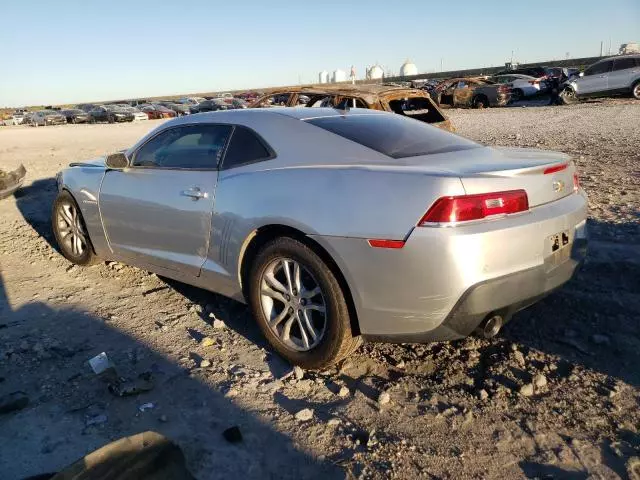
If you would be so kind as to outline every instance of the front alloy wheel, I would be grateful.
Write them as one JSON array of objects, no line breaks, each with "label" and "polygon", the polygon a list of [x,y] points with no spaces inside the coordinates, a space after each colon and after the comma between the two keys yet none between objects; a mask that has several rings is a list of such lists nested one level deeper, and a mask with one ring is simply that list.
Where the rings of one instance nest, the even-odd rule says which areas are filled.
[{"label": "front alloy wheel", "polygon": [[632,94],[634,98],[640,100],[640,82],[639,82],[635,84],[632,90]]},{"label": "front alloy wheel", "polygon": [[82,215],[73,197],[68,192],[64,191],[58,195],[54,204],[52,219],[53,232],[59,247],[63,256],[72,262],[79,265],[90,265],[95,259],[95,255],[86,228]]}]

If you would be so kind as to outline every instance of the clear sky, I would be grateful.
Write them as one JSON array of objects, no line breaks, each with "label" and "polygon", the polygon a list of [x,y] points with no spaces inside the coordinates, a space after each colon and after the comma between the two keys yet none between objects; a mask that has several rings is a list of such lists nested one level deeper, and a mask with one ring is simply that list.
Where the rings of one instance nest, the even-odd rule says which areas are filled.
[{"label": "clear sky", "polygon": [[316,82],[320,70],[348,69],[354,64],[359,77],[364,76],[365,67],[378,62],[396,74],[405,59],[410,58],[421,72],[440,70],[441,58],[444,69],[503,65],[514,54],[514,60],[524,62],[597,55],[603,40],[605,54],[610,44],[615,53],[621,43],[640,40],[640,0],[577,1],[467,0],[384,0],[332,1],[254,0],[219,1],[213,0],[0,0],[0,106],[50,104],[174,94]]}]

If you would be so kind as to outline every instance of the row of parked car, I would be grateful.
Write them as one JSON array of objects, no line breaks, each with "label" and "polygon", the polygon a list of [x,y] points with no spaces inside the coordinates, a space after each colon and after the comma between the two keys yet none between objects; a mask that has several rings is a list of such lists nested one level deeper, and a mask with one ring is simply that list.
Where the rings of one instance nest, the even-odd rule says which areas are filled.
[{"label": "row of parked car", "polygon": [[[10,123],[17,125],[23,124],[33,126],[59,125],[69,123],[92,123],[105,122],[109,123],[137,121],[141,120],[171,118],[178,116],[210,111],[247,108],[247,102],[245,98],[234,97],[229,94],[222,94],[218,97],[187,97],[176,100],[149,100],[141,99],[125,102],[117,102],[106,104],[79,104],[75,108],[65,109],[50,107],[36,111],[21,110],[14,112]],[[247,94],[247,99],[255,98],[256,94]]]},{"label": "row of parked car", "polygon": [[[10,123],[37,126],[54,125],[67,123],[128,122],[139,120],[171,118],[184,115],[221,110],[286,106],[293,107],[320,106],[372,108],[410,115],[431,123],[442,123],[443,128],[450,129],[450,124],[438,106],[485,108],[504,106],[514,102],[548,93],[554,88],[561,102],[570,103],[587,97],[629,94],[640,100],[640,54],[631,54],[602,59],[581,72],[577,69],[553,67],[533,67],[505,70],[491,76],[416,80],[405,84],[359,85],[335,84],[279,90],[262,95],[254,91],[234,96],[229,93],[220,94],[215,97],[186,97],[175,100],[150,100],[142,99],[104,104],[79,104],[76,108],[62,110],[51,107],[33,112],[15,111]],[[422,91],[429,95],[416,94]]]},{"label": "row of parked car", "polygon": [[582,71],[574,68],[546,67],[537,67],[519,68],[501,71],[494,75],[468,78],[454,78],[445,80],[431,81],[426,80],[415,86],[425,89],[438,104],[460,107],[475,107],[502,106],[542,94],[550,93],[553,88],[557,89],[557,94],[562,103],[568,104],[584,98],[620,95],[630,95],[640,100],[640,54],[628,54],[602,59]]}]

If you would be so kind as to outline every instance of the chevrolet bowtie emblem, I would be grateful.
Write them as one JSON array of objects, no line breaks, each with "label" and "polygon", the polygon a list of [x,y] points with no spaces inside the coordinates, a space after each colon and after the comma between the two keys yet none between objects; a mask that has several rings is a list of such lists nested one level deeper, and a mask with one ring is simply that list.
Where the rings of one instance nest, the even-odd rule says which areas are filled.
[{"label": "chevrolet bowtie emblem", "polygon": [[564,182],[560,180],[555,180],[552,185],[555,192],[560,192],[564,189],[565,185],[565,183]]}]

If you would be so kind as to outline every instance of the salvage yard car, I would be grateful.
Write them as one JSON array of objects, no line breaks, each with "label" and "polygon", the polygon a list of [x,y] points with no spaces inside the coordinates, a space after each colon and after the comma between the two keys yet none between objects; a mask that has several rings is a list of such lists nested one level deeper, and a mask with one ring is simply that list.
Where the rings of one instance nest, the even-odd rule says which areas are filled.
[{"label": "salvage yard car", "polygon": [[454,78],[443,81],[433,89],[431,94],[436,102],[440,105],[448,105],[454,107],[470,107],[479,108],[504,106],[508,104],[511,98],[511,89],[508,85],[502,84],[496,84],[490,81],[477,78]]},{"label": "salvage yard car", "polygon": [[68,123],[66,117],[57,111],[51,110],[41,110],[33,113],[30,118],[29,123],[31,126],[35,126],[60,125]]},{"label": "salvage yard car", "polygon": [[110,123],[121,122],[130,122],[134,120],[134,115],[130,112],[120,107],[113,105],[101,105],[91,109],[88,113],[88,119],[89,123],[106,122]]},{"label": "salvage yard car", "polygon": [[[426,91],[417,89],[379,84],[381,85],[324,85],[316,87],[300,87],[274,91],[259,98],[249,105],[250,108],[261,108],[277,106],[304,107],[322,107],[343,105],[352,108],[362,108],[392,112],[419,120],[449,131],[455,131],[454,127],[444,113],[434,102]],[[303,102],[300,97],[306,97]]]},{"label": "salvage yard car", "polygon": [[538,78],[526,75],[518,74],[507,74],[503,75],[498,75],[488,78],[488,80],[497,84],[504,84],[511,88],[511,101],[517,101],[527,97],[537,95],[547,90],[547,82],[542,78]]},{"label": "salvage yard car", "polygon": [[89,115],[84,111],[80,109],[69,109],[67,110],[62,110],[60,113],[65,116],[67,123],[73,123],[71,124],[82,123],[87,123],[89,119]]},{"label": "salvage yard car", "polygon": [[578,184],[575,164],[566,154],[530,149],[489,148],[414,119],[374,110],[322,108],[275,108],[271,109],[241,109],[184,116],[161,124],[129,149],[83,163],[74,163],[57,175],[58,193],[53,206],[52,228],[61,253],[73,263],[86,266],[100,259],[120,261],[248,303],[260,328],[275,350],[291,362],[307,368],[323,368],[346,357],[359,346],[361,338],[395,342],[428,342],[462,338],[476,331],[487,338],[495,335],[512,315],[568,281],[585,255],[587,200]]},{"label": "salvage yard car", "polygon": [[145,104],[138,106],[139,110],[147,115],[149,120],[154,119],[173,118],[177,116],[176,112],[162,105],[156,104]]},{"label": "salvage yard car", "polygon": [[571,103],[584,98],[630,94],[636,99],[640,100],[640,55],[621,55],[616,57],[600,60],[586,69],[582,75],[571,77],[564,85],[559,97],[566,103]]}]

